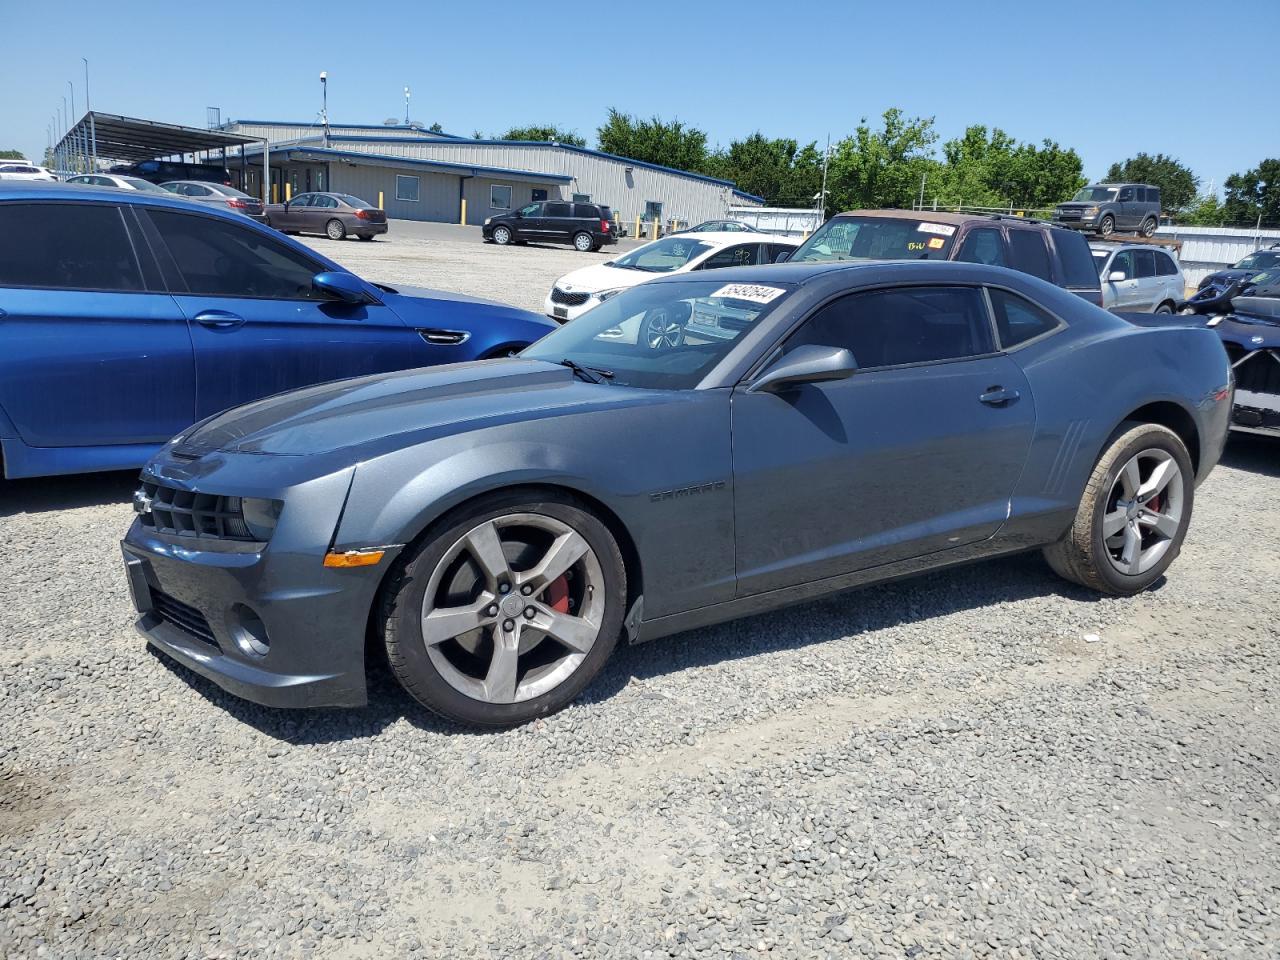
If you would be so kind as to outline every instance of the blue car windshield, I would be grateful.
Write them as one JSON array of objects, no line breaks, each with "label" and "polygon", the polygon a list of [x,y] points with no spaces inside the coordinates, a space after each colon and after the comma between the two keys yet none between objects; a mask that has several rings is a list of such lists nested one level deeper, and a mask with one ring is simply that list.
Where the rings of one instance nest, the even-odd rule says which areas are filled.
[{"label": "blue car windshield", "polygon": [[571,361],[600,375],[601,381],[649,389],[692,389],[756,323],[786,299],[794,288],[790,283],[731,283],[702,279],[641,284],[621,292],[525,349],[521,357],[557,362]]}]

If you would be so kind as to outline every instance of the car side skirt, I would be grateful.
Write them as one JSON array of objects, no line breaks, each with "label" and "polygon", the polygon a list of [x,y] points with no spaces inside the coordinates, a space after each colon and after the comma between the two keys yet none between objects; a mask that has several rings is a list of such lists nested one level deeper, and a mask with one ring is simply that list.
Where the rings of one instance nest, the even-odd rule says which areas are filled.
[{"label": "car side skirt", "polygon": [[40,476],[138,469],[161,447],[162,443],[64,447],[32,447],[15,438],[0,438],[0,447],[3,451],[4,476],[11,479]]}]

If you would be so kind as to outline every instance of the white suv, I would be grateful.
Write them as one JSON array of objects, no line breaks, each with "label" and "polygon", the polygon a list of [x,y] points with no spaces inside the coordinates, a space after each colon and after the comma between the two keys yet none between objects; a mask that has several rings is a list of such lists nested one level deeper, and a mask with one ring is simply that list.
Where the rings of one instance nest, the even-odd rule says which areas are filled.
[{"label": "white suv", "polygon": [[1176,304],[1186,298],[1185,279],[1181,268],[1172,252],[1150,245],[1094,242],[1090,245],[1100,276],[1104,308],[1116,312],[1174,313]]},{"label": "white suv", "polygon": [[0,161],[0,180],[53,181],[57,179],[49,170],[24,160]]}]

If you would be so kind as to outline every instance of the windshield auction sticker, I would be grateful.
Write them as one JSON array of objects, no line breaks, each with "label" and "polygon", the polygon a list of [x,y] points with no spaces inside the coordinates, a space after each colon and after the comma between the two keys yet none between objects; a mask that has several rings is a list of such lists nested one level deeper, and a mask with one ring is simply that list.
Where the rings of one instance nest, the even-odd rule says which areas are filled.
[{"label": "windshield auction sticker", "polygon": [[957,228],[951,225],[928,222],[922,222],[917,226],[917,231],[950,237],[955,233]]},{"label": "windshield auction sticker", "polygon": [[769,303],[787,291],[783,288],[755,284],[737,283],[723,286],[714,292],[710,297],[734,299],[762,304]]}]

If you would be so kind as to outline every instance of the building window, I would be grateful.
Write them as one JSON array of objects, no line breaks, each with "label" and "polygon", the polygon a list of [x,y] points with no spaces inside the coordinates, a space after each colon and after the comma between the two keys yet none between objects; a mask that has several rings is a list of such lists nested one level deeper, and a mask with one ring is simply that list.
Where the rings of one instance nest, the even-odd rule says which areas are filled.
[{"label": "building window", "polygon": [[419,202],[419,178],[416,176],[396,175],[396,199],[402,201]]},{"label": "building window", "polygon": [[531,201],[538,202],[546,201],[548,197],[548,191],[543,188],[533,188],[531,191]]},{"label": "building window", "polygon": [[571,198],[575,202],[581,202],[585,203],[590,202],[592,196],[588,194],[574,193]]},{"label": "building window", "polygon": [[493,184],[490,188],[490,203],[489,205],[491,209],[510,209],[512,204],[512,187],[508,185]]}]

